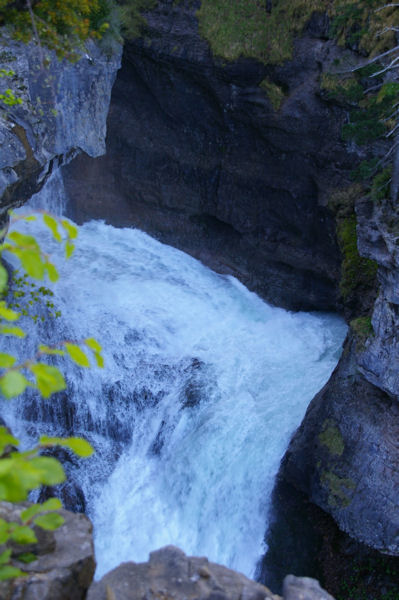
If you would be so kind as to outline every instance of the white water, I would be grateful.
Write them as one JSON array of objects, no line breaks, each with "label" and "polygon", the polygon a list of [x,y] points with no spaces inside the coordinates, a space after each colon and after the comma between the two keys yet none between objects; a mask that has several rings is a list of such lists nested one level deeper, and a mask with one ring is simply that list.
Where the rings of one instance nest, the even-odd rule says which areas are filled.
[{"label": "white water", "polygon": [[[82,371],[66,364],[61,367],[68,375],[71,402],[75,404],[74,433],[89,435],[98,453],[76,474],[88,500],[88,513],[93,520],[99,576],[124,560],[146,561],[149,551],[173,542],[190,554],[202,555],[252,576],[262,552],[270,495],[281,458],[312,397],[323,386],[337,362],[346,330],[343,320],[333,315],[293,313],[269,306],[233,278],[218,275],[178,250],[161,244],[136,229],[116,229],[101,222],[90,222],[80,228],[76,253],[68,263],[59,258],[60,250],[40,224],[28,224],[58,263],[62,279],[56,285],[56,303],[65,316],[39,334],[54,343],[58,339],[77,339],[94,336],[104,345],[106,368]],[[5,417],[19,436],[27,427],[32,436],[37,430],[58,433],[64,428],[62,410],[53,416],[41,401],[31,409],[39,423],[32,423],[32,416],[22,419],[21,402],[8,405]],[[114,459],[115,452],[122,452],[117,463]]]}]

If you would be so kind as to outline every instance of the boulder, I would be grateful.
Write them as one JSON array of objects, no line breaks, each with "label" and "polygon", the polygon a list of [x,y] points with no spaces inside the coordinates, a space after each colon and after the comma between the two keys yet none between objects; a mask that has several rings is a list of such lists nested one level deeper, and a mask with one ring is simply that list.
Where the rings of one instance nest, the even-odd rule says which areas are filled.
[{"label": "boulder", "polygon": [[[26,572],[28,576],[0,582],[0,600],[83,600],[94,575],[95,565],[94,551],[92,535],[92,525],[88,518],[81,514],[75,514],[61,509],[60,514],[64,517],[65,523],[58,529],[53,532],[45,531],[35,528],[38,539],[38,543],[28,547],[20,545],[19,550],[33,552],[38,558],[27,565],[13,559],[13,564]],[[9,521],[19,521],[19,516],[22,510],[29,505],[13,504],[0,502],[0,517]]]},{"label": "boulder", "polygon": [[[280,596],[275,595],[266,587],[242,575],[223,566],[210,562],[205,557],[189,557],[181,550],[173,546],[168,546],[150,554],[149,561],[145,563],[126,562],[109,572],[98,582],[93,583],[89,589],[87,600],[166,600],[170,599],[181,600],[281,600]],[[324,591],[316,580],[308,578],[299,578],[289,575],[284,581],[284,600],[335,600]]]}]

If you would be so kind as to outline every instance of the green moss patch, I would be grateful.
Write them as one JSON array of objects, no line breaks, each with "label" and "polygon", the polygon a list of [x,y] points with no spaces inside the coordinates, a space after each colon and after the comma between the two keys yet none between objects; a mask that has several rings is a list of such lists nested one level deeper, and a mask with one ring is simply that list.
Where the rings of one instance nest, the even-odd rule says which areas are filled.
[{"label": "green moss patch", "polygon": [[210,44],[214,55],[229,60],[235,60],[241,56],[254,58],[267,64],[280,64],[292,57],[294,36],[301,33],[305,25],[315,10],[322,11],[328,8],[329,0],[275,0],[269,13],[266,9],[266,3],[255,0],[202,0],[201,8],[197,11],[200,33]]},{"label": "green moss patch", "polygon": [[356,487],[354,481],[348,478],[341,478],[332,472],[324,471],[321,476],[321,483],[328,488],[329,492],[328,502],[331,507],[335,507],[339,506],[344,507],[348,506],[351,502],[351,498]]},{"label": "green moss patch", "polygon": [[343,454],[345,446],[342,435],[338,427],[335,425],[333,420],[327,419],[323,425],[325,429],[319,434],[318,438],[321,444],[327,447],[331,455],[340,456]]},{"label": "green moss patch", "polygon": [[361,287],[366,288],[373,287],[375,281],[377,270],[377,264],[371,260],[360,256],[357,247],[356,216],[352,215],[343,219],[338,223],[337,230],[337,235],[343,258],[341,270],[341,275],[340,290],[344,300],[348,298],[350,294]]},{"label": "green moss patch", "polygon": [[359,350],[363,349],[366,341],[369,337],[374,335],[374,331],[371,320],[371,316],[363,316],[352,320],[350,323],[351,328],[355,336],[357,342],[357,346]]},{"label": "green moss patch", "polygon": [[267,95],[275,111],[277,111],[280,109],[285,98],[286,97],[282,88],[278,85],[266,78],[260,83],[261,90],[262,88]]}]

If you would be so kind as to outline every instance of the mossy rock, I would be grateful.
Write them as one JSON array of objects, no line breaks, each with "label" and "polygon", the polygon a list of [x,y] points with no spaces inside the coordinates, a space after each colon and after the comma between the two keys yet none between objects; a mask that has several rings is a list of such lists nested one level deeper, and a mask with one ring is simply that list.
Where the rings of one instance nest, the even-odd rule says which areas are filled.
[{"label": "mossy rock", "polygon": [[337,230],[337,234],[338,240],[343,257],[341,271],[340,291],[344,300],[348,299],[351,293],[361,289],[369,289],[374,287],[377,273],[377,263],[369,259],[361,257],[359,254],[357,245],[356,216],[352,215],[343,219],[338,223]]},{"label": "mossy rock", "polygon": [[200,8],[197,12],[200,34],[208,41],[215,56],[229,60],[235,60],[242,56],[256,59],[266,64],[273,65],[281,64],[292,58],[294,41],[295,37],[300,35],[314,12],[327,13],[331,20],[331,37],[335,38],[340,45],[355,46],[364,54],[373,56],[395,45],[394,32],[388,31],[382,35],[377,35],[386,25],[399,26],[399,12],[392,8],[387,8],[383,11],[376,11],[382,4],[377,0],[336,0],[332,2],[328,0],[274,0],[270,2],[260,2],[256,0],[202,0]]},{"label": "mossy rock", "polygon": [[286,97],[284,92],[282,88],[277,84],[271,81],[265,77],[259,85],[260,88],[264,90],[275,111],[278,111],[281,107]]},{"label": "mossy rock", "polygon": [[344,451],[345,447],[344,441],[341,433],[339,429],[332,419],[327,419],[323,425],[323,431],[319,434],[318,438],[320,443],[327,448],[330,454],[334,456],[342,456]]}]

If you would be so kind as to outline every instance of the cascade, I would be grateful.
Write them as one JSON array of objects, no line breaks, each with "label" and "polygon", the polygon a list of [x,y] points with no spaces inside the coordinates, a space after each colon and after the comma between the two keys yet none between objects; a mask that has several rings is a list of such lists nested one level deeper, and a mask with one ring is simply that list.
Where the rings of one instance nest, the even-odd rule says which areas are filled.
[{"label": "cascade", "polygon": [[[347,327],[340,317],[330,314],[291,313],[268,305],[230,276],[216,274],[191,257],[134,229],[118,229],[97,220],[81,225],[74,255],[69,261],[63,260],[61,249],[39,220],[17,225],[34,234],[59,267],[60,281],[53,285],[55,306],[63,315],[32,327],[27,319],[24,326],[31,331],[23,352],[31,357],[37,344],[94,337],[104,346],[105,369],[81,369],[66,360],[57,358],[68,382],[68,390],[44,401],[31,392],[18,399],[2,405],[1,415],[26,446],[40,434],[85,436],[97,450],[92,458],[68,463],[68,476],[80,485],[88,515],[93,519],[98,570],[97,577],[124,560],[146,561],[149,551],[171,542],[190,554],[203,555],[253,577],[263,546],[270,496],[280,461],[313,396],[326,382],[339,358]],[[30,204],[55,211],[54,198],[61,207],[63,195],[62,178],[58,172]]]}]

